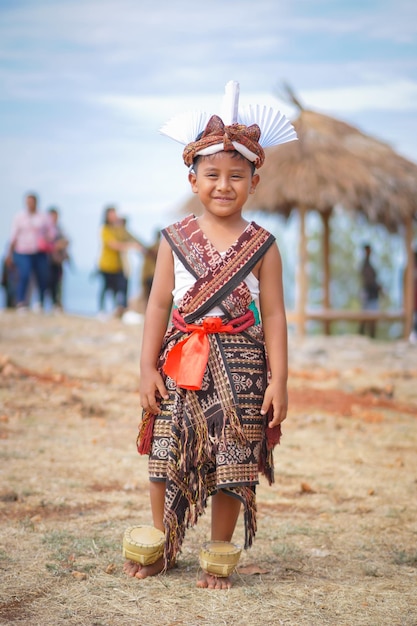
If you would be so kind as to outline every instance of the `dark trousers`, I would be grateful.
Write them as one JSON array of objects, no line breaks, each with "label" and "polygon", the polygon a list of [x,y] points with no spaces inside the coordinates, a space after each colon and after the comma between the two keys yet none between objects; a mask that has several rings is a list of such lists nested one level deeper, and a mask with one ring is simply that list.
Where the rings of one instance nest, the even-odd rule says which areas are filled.
[{"label": "dark trousers", "polygon": [[103,280],[102,286],[99,295],[99,310],[103,312],[105,305],[105,297],[108,290],[112,293],[115,303],[118,307],[127,308],[128,282],[122,271],[113,273],[105,272],[101,272]]},{"label": "dark trousers", "polygon": [[58,263],[50,263],[49,267],[48,288],[51,298],[53,304],[57,306],[61,306],[61,286],[63,270],[62,269],[62,265]]}]

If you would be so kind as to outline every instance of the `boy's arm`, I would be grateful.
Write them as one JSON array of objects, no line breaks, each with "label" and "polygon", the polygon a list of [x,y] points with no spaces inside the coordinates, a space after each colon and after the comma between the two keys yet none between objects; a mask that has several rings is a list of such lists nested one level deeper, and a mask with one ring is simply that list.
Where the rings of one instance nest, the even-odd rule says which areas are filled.
[{"label": "boy's arm", "polygon": [[147,305],[143,333],[140,366],[140,390],[141,404],[144,409],[153,413],[160,413],[158,398],[168,399],[168,394],[160,374],[157,368],[157,363],[163,340],[167,328],[172,306],[172,291],[174,287],[174,266],[172,252],[164,237],[159,248],[152,288]]},{"label": "boy's arm", "polygon": [[261,413],[265,414],[272,403],[273,409],[273,418],[270,423],[270,427],[276,426],[286,418],[288,402],[287,393],[288,364],[287,327],[283,291],[281,258],[277,246],[273,244],[263,258],[259,273],[260,293],[260,303],[262,322],[264,331],[266,348],[271,376],[265,393]]}]

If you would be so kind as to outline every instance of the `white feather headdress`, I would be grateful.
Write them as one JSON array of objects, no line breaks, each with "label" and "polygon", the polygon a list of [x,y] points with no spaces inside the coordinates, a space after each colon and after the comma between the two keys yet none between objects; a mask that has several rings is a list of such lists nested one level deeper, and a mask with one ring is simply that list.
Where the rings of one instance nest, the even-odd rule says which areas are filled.
[{"label": "white feather headdress", "polygon": [[[277,109],[260,105],[250,105],[239,109],[239,83],[235,81],[229,81],[225,87],[225,93],[222,104],[220,117],[225,125],[239,123],[248,126],[256,123],[262,132],[258,143],[264,148],[296,140],[298,136],[293,126],[287,117]],[[161,127],[159,131],[163,135],[167,136],[184,145],[191,143],[204,131],[208,122],[212,115],[202,111],[196,111],[181,114],[172,118]]]}]

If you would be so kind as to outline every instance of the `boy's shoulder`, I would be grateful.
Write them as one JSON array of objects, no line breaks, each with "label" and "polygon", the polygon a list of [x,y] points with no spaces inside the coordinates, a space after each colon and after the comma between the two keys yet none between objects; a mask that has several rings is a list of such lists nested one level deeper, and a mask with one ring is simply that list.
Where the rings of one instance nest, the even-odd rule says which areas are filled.
[{"label": "boy's shoulder", "polygon": [[254,236],[257,235],[257,237],[262,237],[271,241],[272,243],[276,239],[274,235],[268,230],[254,221],[253,220],[248,223],[247,229],[249,233],[253,233]]},{"label": "boy's shoulder", "polygon": [[252,220],[248,223],[251,224],[254,229],[258,230],[262,230],[266,233],[271,234],[273,234],[264,227],[260,225],[256,222],[253,220]]},{"label": "boy's shoulder", "polygon": [[163,229],[162,230],[163,233],[167,231],[177,230],[181,230],[187,227],[194,222],[196,223],[197,222],[197,218],[194,214],[190,214],[179,220],[167,226]]}]

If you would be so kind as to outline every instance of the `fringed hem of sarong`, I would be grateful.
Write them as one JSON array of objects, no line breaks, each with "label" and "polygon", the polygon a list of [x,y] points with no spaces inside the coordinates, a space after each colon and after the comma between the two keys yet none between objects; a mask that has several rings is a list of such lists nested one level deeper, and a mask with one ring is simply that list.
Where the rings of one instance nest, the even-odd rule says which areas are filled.
[{"label": "fringed hem of sarong", "polygon": [[281,423],[273,428],[269,428],[269,423],[272,418],[272,406],[266,417],[264,427],[264,434],[261,447],[258,464],[258,470],[268,481],[269,485],[271,485],[275,482],[274,471],[274,458],[273,453],[275,446],[280,444],[282,434],[281,427]]},{"label": "fringed hem of sarong", "polygon": [[266,478],[270,486],[275,482],[274,471],[274,465],[273,448],[268,448],[266,440],[266,436],[261,445],[261,449],[258,464],[258,469],[261,474]]},{"label": "fringed hem of sarong", "polygon": [[[197,525],[198,519],[205,510],[207,506],[207,501],[205,501],[203,506],[198,509],[193,506],[187,512],[183,520],[179,521],[178,517],[175,511],[171,510],[167,510],[164,515],[165,535],[164,562],[164,572],[172,566],[181,550],[187,528]],[[239,486],[224,490],[230,494],[230,497],[236,497],[242,502],[244,509],[244,527],[245,531],[244,546],[245,551],[251,547],[257,531],[257,517],[256,492],[254,486]]]},{"label": "fringed hem of sarong", "polygon": [[173,511],[166,511],[164,516],[165,534],[164,561],[164,571],[167,571],[176,560],[177,555],[181,551],[181,547],[183,542],[187,525],[185,524],[179,524],[177,517]]},{"label": "fringed hem of sarong", "polygon": [[236,494],[243,504],[244,508],[244,518],[245,536],[244,549],[247,549],[251,547],[257,530],[257,517],[256,494],[255,488],[250,486],[242,486],[229,489],[230,492]]},{"label": "fringed hem of sarong", "polygon": [[[166,565],[174,561],[181,550],[182,545],[185,535],[187,529],[196,525],[199,518],[206,510],[209,493],[202,473],[197,471],[191,471],[187,474],[182,474],[182,479],[177,477],[173,480],[167,479],[167,491],[170,487],[174,487],[173,492],[174,494],[173,501],[169,507],[165,506],[164,517],[164,523],[166,535],[165,549],[164,556]],[[190,485],[194,485],[194,489],[190,489]],[[187,481],[184,480],[186,475]]]}]

